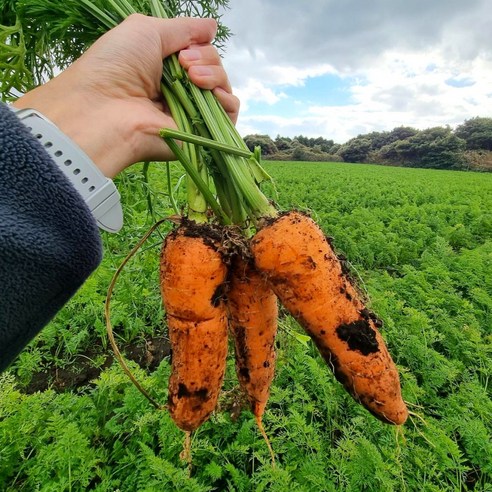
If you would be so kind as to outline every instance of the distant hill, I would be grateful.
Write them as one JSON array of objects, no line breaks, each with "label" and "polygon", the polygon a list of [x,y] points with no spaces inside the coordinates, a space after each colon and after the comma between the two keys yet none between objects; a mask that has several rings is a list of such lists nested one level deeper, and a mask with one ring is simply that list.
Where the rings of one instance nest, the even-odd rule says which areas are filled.
[{"label": "distant hill", "polygon": [[410,127],[401,126],[390,131],[374,132],[359,135],[341,145],[323,137],[312,138],[301,135],[293,138],[278,136],[273,140],[269,135],[247,135],[244,140],[252,151],[256,146],[261,146],[263,158],[271,160],[351,162],[358,163],[376,163],[393,166],[480,171],[485,172],[492,172],[492,118],[477,117],[466,121],[454,130],[449,127],[436,127],[420,130]]}]

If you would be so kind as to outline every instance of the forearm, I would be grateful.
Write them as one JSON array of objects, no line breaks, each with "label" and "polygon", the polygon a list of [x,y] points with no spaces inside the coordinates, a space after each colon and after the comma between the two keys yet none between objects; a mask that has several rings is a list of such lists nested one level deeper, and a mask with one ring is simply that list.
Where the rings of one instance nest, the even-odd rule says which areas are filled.
[{"label": "forearm", "polygon": [[77,290],[99,263],[101,258],[101,243],[96,223],[85,203],[45,151],[17,118],[5,106],[0,105],[0,371],[4,369],[22,349],[56,313]]}]

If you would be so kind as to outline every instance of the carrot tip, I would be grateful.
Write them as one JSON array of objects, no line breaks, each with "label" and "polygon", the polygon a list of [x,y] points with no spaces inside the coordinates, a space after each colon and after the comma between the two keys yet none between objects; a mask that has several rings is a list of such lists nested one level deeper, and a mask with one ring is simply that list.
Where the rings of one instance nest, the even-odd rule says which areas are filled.
[{"label": "carrot tip", "polygon": [[180,454],[180,459],[185,462],[186,462],[190,467],[192,462],[191,441],[191,432],[187,431],[186,433],[185,431],[185,437],[183,445],[183,448]]},{"label": "carrot tip", "polygon": [[271,459],[272,467],[275,468],[276,464],[275,459],[275,455],[269,439],[264,428],[261,416],[255,416],[255,419],[259,430],[261,434],[265,441],[269,451]]}]

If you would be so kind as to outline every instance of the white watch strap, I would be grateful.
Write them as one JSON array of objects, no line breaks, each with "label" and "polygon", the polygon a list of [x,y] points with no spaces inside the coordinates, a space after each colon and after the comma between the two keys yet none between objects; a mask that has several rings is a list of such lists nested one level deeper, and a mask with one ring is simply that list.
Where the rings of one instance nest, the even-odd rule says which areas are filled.
[{"label": "white watch strap", "polygon": [[41,143],[57,165],[68,178],[87,204],[97,222],[98,226],[102,229],[109,232],[118,232],[123,224],[123,214],[119,194],[112,180],[106,177],[86,154],[67,136],[55,125],[42,114],[32,109],[19,109],[9,106],[30,131]]}]

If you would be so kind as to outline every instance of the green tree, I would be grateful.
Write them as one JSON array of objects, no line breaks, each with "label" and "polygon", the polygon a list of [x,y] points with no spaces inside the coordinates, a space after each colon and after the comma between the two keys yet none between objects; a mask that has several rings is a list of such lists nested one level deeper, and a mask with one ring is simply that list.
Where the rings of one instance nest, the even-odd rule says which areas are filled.
[{"label": "green tree", "polygon": [[388,133],[388,142],[386,143],[391,143],[400,140],[405,140],[416,135],[419,131],[417,129],[410,127],[401,126],[395,128]]},{"label": "green tree", "polygon": [[329,153],[334,144],[334,140],[328,140],[320,136],[315,138],[310,138],[302,135],[293,138],[303,146],[313,149],[316,148],[323,152]]},{"label": "green tree", "polygon": [[485,150],[492,151],[492,118],[477,117],[465,121],[463,124],[458,126],[455,131],[456,136],[466,141],[467,149],[470,150]]},{"label": "green tree", "polygon": [[[405,140],[417,134],[419,130],[409,127],[405,127],[401,126],[389,131],[376,131],[360,135],[346,143],[348,148],[343,149],[343,153],[348,153],[351,157],[351,159],[360,159],[353,162],[363,162],[370,158],[370,152],[378,151],[383,147],[399,140]],[[366,151],[367,144],[366,141],[370,141],[370,149]],[[333,153],[333,149],[328,151]]]},{"label": "green tree", "polygon": [[288,151],[292,149],[292,139],[288,137],[282,137],[278,134],[277,136],[274,143],[279,151]]},{"label": "green tree", "polygon": [[338,154],[343,158],[345,162],[352,162],[359,163],[364,162],[367,158],[371,149],[371,140],[363,135],[352,139],[340,147]]},{"label": "green tree", "polygon": [[262,151],[262,155],[271,155],[277,153],[278,149],[271,137],[267,135],[251,134],[253,135],[247,135],[244,140],[249,149],[253,151],[255,147],[260,146]]},{"label": "green tree", "polygon": [[382,159],[393,163],[416,167],[439,168],[443,168],[461,167],[463,163],[463,153],[466,147],[466,142],[454,134],[449,127],[436,127],[420,131],[411,137],[404,140],[398,140],[390,144],[385,146],[380,150],[379,154]]}]

